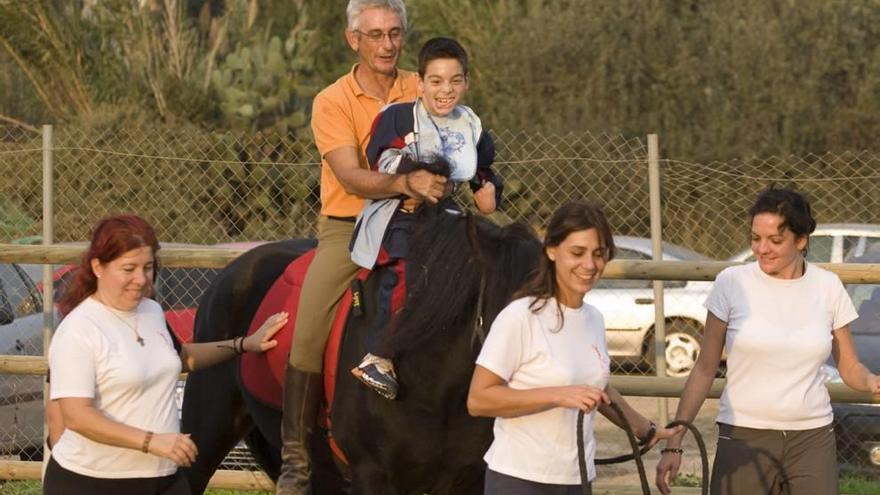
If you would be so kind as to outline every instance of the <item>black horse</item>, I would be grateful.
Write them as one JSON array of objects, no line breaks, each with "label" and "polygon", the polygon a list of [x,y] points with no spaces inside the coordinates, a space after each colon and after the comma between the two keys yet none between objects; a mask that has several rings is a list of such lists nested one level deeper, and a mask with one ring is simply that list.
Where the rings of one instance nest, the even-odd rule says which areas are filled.
[{"label": "black horse", "polygon": [[[481,217],[452,213],[442,207],[422,208],[410,245],[407,307],[399,314],[392,347],[396,349],[395,364],[402,383],[398,399],[390,402],[364,387],[349,373],[365,352],[365,329],[369,328],[374,306],[370,277],[363,292],[363,317],[349,316],[340,350],[336,386],[331,412],[331,435],[347,458],[352,491],[357,494],[481,494],[485,466],[481,458],[491,442],[491,420],[470,417],[466,410],[467,391],[479,346],[493,319],[536,266],[541,245],[529,228],[517,223],[502,228]],[[201,493],[222,459],[242,437],[273,480],[279,470],[280,412],[257,401],[241,386],[235,361],[190,375],[186,387],[183,412],[183,431],[191,432],[200,452],[197,463],[187,471],[194,494]],[[196,318],[195,341],[210,341],[245,334],[263,296],[288,264],[314,245],[300,240],[269,244],[247,252],[222,271],[204,296]],[[338,473],[325,438],[315,438],[312,443],[316,466],[313,482],[316,494],[347,493],[347,487]]]}]

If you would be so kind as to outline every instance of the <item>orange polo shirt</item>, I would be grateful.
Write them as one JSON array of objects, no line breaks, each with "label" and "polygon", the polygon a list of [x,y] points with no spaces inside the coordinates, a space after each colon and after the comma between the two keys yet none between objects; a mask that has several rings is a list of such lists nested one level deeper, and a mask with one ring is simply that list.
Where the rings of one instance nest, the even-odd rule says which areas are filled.
[{"label": "orange polo shirt", "polygon": [[342,217],[353,217],[360,213],[363,207],[363,199],[347,193],[339,182],[325,158],[329,152],[348,146],[353,146],[358,149],[359,163],[362,168],[368,168],[365,152],[369,140],[372,123],[383,107],[389,104],[416,100],[417,94],[417,73],[399,70],[386,102],[365,93],[359,85],[354,74],[358,64],[354,65],[351,71],[320,92],[315,98],[313,104],[311,124],[316,144],[322,159],[320,191],[322,215]]}]

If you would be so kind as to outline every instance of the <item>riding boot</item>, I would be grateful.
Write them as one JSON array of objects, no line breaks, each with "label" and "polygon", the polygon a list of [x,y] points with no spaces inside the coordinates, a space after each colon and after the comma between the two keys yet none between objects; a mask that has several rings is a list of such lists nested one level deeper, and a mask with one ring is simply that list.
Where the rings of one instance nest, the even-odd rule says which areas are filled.
[{"label": "riding boot", "polygon": [[280,473],[276,485],[276,495],[311,495],[309,480],[312,468],[308,452],[307,444],[316,426],[317,416],[323,395],[322,374],[307,372],[294,368],[288,364],[286,368],[283,392],[283,417],[281,426],[282,444],[281,456],[282,462]]}]

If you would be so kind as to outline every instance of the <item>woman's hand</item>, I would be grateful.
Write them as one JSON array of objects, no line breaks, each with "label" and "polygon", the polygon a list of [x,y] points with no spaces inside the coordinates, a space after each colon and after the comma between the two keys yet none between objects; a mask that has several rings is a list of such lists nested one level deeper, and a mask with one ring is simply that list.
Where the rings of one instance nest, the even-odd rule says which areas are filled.
[{"label": "woman's hand", "polygon": [[[656,475],[655,484],[663,495],[667,495],[671,493],[670,483],[677,478],[682,459],[682,454],[677,452],[672,452],[668,451],[661,454],[661,458],[656,467]],[[658,430],[658,436],[661,434]]]},{"label": "woman's hand", "polygon": [[877,395],[880,394],[880,376],[870,373],[868,374],[867,381],[867,385],[869,393]]},{"label": "woman's hand", "polygon": [[479,211],[484,214],[489,214],[495,211],[496,207],[495,196],[495,187],[493,183],[486,181],[482,185],[478,190],[474,192],[474,201]]},{"label": "woman's hand", "polygon": [[679,436],[683,434],[685,430],[685,427],[680,425],[672,428],[658,428],[652,438],[648,443],[649,446],[652,447],[662,440],[666,440],[670,438]]},{"label": "woman's hand", "polygon": [[245,351],[252,352],[264,352],[277,346],[277,340],[273,339],[274,335],[288,322],[288,312],[279,312],[268,317],[261,327],[254,333],[244,338],[242,346]]},{"label": "woman's hand", "polygon": [[588,413],[597,407],[601,404],[609,404],[610,400],[604,390],[588,385],[571,385],[573,386],[553,387],[552,391],[556,395],[555,404],[559,407],[578,409]]},{"label": "woman's hand", "polygon": [[198,454],[198,450],[195,444],[191,439],[189,434],[175,433],[158,433],[153,436],[149,444],[148,450],[150,454],[169,459],[179,466],[191,466],[195,461]]}]

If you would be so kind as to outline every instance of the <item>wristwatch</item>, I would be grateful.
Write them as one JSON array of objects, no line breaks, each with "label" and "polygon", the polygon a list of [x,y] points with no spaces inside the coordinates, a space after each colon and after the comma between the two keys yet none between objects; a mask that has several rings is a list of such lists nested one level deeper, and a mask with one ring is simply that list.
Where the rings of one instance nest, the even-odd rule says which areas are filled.
[{"label": "wristwatch", "polygon": [[640,438],[637,438],[638,442],[637,442],[640,447],[648,443],[652,440],[656,433],[656,424],[652,421],[651,421],[648,429],[644,436]]}]

